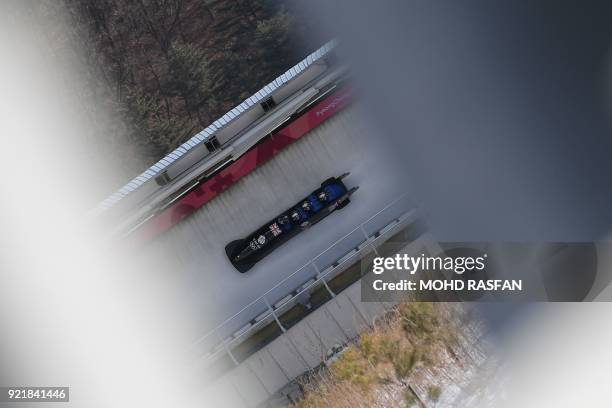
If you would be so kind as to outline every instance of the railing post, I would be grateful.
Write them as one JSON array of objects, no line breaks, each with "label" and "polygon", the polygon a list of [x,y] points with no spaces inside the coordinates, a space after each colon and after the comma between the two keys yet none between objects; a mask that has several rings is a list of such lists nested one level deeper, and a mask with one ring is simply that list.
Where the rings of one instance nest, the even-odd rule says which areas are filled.
[{"label": "railing post", "polygon": [[332,297],[333,299],[336,295],[329,287],[327,283],[324,278],[324,277],[321,276],[320,271],[317,265],[313,262],[311,262],[316,272],[317,279],[321,280],[329,293]]},{"label": "railing post", "polygon": [[217,337],[223,346],[223,347],[228,355],[229,355],[234,364],[238,367],[239,363],[235,357],[234,358],[233,354],[229,348],[226,343],[217,330],[215,330],[215,333]]},{"label": "railing post", "polygon": [[264,295],[264,300],[266,305],[271,312],[276,322],[283,333],[287,332],[286,331],[286,330],[283,326],[279,320],[277,315],[276,315],[275,311],[270,304],[265,296]]},{"label": "railing post", "polygon": [[370,241],[367,232],[365,231],[364,224],[361,224],[360,226],[360,230],[361,230],[365,238],[366,242],[368,242],[368,244],[373,250],[377,257],[380,256],[378,252],[377,248],[373,243],[373,241]]}]

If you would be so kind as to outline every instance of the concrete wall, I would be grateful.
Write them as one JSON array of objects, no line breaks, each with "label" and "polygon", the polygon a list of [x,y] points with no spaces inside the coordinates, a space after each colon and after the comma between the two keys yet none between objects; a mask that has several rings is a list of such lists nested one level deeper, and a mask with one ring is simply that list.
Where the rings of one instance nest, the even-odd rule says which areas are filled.
[{"label": "concrete wall", "polygon": [[[376,318],[382,315],[395,304],[386,302],[361,302],[361,281],[357,281],[263,348],[249,357],[241,364],[209,385],[205,391],[219,406],[252,408],[257,407],[266,401],[299,375],[321,364],[328,350],[336,344],[344,344],[353,339],[362,331],[370,327]],[[426,240],[418,240],[408,245],[403,251],[414,251],[422,248]]]}]

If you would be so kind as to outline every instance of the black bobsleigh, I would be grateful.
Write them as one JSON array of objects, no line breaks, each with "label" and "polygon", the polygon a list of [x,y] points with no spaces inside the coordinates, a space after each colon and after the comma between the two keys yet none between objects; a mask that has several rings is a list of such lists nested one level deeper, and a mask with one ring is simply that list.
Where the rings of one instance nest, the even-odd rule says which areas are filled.
[{"label": "black bobsleigh", "polygon": [[308,227],[313,225],[322,220],[336,210],[344,208],[350,201],[349,197],[359,188],[355,186],[349,190],[341,180],[350,174],[346,173],[338,177],[333,177],[324,181],[320,187],[289,209],[265,224],[244,239],[235,240],[226,245],[225,250],[228,257],[235,268],[243,274],[275,249]]}]

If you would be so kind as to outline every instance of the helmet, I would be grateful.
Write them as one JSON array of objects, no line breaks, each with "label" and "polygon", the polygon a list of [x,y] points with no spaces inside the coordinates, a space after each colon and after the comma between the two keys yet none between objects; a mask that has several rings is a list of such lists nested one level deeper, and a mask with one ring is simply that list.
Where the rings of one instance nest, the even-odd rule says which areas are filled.
[{"label": "helmet", "polygon": [[310,202],[308,201],[304,201],[301,206],[304,211],[310,211],[312,208],[312,206]]},{"label": "helmet", "polygon": [[288,223],[289,222],[289,218],[288,216],[283,214],[277,220],[280,225],[284,225]]},{"label": "helmet", "polygon": [[328,198],[328,193],[326,191],[322,190],[322,191],[318,193],[317,197],[320,202],[326,202]]},{"label": "helmet", "polygon": [[291,219],[295,222],[299,222],[301,217],[300,216],[299,212],[297,210],[293,210],[290,215]]}]

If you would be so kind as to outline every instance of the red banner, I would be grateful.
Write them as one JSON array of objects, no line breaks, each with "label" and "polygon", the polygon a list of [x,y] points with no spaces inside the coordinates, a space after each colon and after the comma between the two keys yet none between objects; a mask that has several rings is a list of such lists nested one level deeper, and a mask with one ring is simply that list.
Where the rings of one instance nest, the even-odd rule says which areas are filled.
[{"label": "red banner", "polygon": [[316,104],[301,116],[274,133],[272,137],[255,146],[246,153],[220,172],[202,182],[182,198],[146,223],[136,232],[138,240],[149,240],[167,230],[202,206],[258,167],[272,158],[287,146],[295,141],[347,106],[353,99],[353,90],[349,87],[344,87],[334,92]]}]

